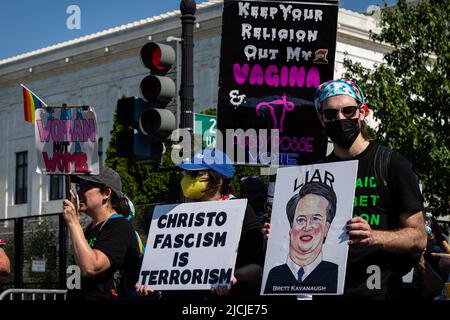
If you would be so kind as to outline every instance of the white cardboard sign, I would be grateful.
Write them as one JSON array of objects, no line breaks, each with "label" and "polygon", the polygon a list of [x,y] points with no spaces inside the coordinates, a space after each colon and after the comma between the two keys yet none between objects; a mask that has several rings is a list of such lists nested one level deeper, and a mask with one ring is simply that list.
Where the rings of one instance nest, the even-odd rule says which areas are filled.
[{"label": "white cardboard sign", "polygon": [[37,170],[38,173],[52,174],[99,174],[98,137],[98,129],[95,111],[91,108],[84,110],[81,108],[48,108],[40,108],[35,110],[35,140],[36,144],[38,165]]},{"label": "white cardboard sign", "polygon": [[346,228],[346,223],[352,216],[358,161],[339,162],[282,168],[278,170],[271,219],[272,228],[268,243],[265,262],[261,294],[297,295],[302,294],[322,295],[327,294],[342,294],[343,292],[348,250],[348,236]]},{"label": "white cardboard sign", "polygon": [[154,211],[138,283],[145,284],[155,290],[207,290],[218,284],[224,285],[230,283],[233,273],[242,226],[247,203],[246,198],[226,201],[209,201],[157,206]]}]

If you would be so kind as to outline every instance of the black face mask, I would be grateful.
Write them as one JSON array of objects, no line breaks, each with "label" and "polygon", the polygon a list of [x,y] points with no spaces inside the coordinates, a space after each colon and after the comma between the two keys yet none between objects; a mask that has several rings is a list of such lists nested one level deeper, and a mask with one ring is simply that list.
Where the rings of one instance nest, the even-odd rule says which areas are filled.
[{"label": "black face mask", "polygon": [[345,149],[349,149],[358,136],[360,132],[359,119],[344,119],[340,120],[337,120],[330,122],[325,123],[327,135],[332,141],[332,142]]}]

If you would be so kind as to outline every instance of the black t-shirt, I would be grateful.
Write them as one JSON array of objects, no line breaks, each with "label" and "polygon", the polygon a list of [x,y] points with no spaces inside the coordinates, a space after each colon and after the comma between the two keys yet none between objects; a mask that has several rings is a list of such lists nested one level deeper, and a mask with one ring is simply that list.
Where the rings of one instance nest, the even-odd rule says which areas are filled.
[{"label": "black t-shirt", "polygon": [[130,298],[135,284],[137,282],[140,268],[140,261],[137,237],[133,225],[121,216],[114,216],[94,226],[90,225],[85,229],[85,236],[91,248],[99,250],[105,254],[110,259],[111,267],[104,274],[93,277],[81,277],[81,290],[69,290],[68,295],[68,299],[83,299],[87,300],[98,299],[106,299],[117,298],[110,291],[114,289],[119,298]]},{"label": "black t-shirt", "polygon": [[257,218],[255,213],[251,206],[248,203],[245,214],[240,238],[237,256],[236,261],[235,268],[239,268],[245,265],[250,264],[257,264],[263,267],[264,261],[264,253],[263,249],[264,239],[262,234],[261,225]]},{"label": "black t-shirt", "polygon": [[[264,239],[261,228],[261,225],[257,218],[255,213],[251,206],[248,203],[247,206],[244,218],[242,230],[240,238],[237,256],[236,260],[235,269],[242,267],[249,264],[256,264],[262,267],[264,266]],[[259,296],[261,282],[261,278],[256,280],[248,281],[238,281],[235,285],[231,287],[230,296],[235,297],[244,297]]]},{"label": "black t-shirt", "polygon": [[[382,181],[378,181],[374,163],[375,155],[379,146],[374,142],[370,142],[369,146],[359,155],[350,159],[340,159],[334,153],[328,156],[325,162],[332,162],[350,160],[359,160],[354,202],[353,217],[360,216],[369,222],[372,229],[377,230],[393,230],[400,227],[399,215],[403,213],[423,210],[422,199],[418,184],[418,180],[409,161],[398,153],[393,151],[388,168],[388,177]],[[344,296],[378,299],[384,299],[396,296],[402,283],[402,276],[413,267],[413,254],[403,254],[393,253],[378,249],[356,244],[350,246],[349,250],[344,292]],[[375,268],[380,267],[381,277],[380,289],[377,289],[377,283],[368,278],[376,273]],[[379,189],[382,183],[386,185],[389,192],[390,206],[383,197],[386,193]],[[370,284],[371,289],[368,288],[368,279]]]}]

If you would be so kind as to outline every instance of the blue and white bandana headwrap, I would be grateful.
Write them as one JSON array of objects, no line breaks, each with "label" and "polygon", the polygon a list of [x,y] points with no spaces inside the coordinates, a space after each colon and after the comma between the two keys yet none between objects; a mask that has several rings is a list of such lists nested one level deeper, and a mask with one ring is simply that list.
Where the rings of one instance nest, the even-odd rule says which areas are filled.
[{"label": "blue and white bandana headwrap", "polygon": [[355,83],[349,80],[345,79],[339,79],[335,80],[331,80],[323,83],[317,88],[315,95],[314,100],[316,111],[321,111],[321,103],[325,100],[333,96],[340,95],[347,95],[355,99],[364,109],[368,110],[366,104],[365,97],[361,88]]}]

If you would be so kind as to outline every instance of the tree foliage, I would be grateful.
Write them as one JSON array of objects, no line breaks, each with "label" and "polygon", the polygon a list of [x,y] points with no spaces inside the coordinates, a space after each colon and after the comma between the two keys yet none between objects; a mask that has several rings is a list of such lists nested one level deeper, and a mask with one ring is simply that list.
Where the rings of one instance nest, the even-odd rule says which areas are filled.
[{"label": "tree foliage", "polygon": [[379,120],[379,125],[375,132],[376,139],[407,157],[411,161],[422,184],[424,196],[429,210],[436,216],[450,214],[450,137],[449,116],[450,88],[449,79],[450,57],[449,30],[450,0],[437,0],[421,1],[415,4],[407,4],[405,0],[400,0],[396,7],[384,9],[381,15],[381,32],[371,36],[374,41],[390,45],[392,49],[384,58],[385,63],[372,70],[366,69],[359,64],[346,59],[344,65],[347,71],[345,77],[356,80],[361,86],[367,97],[369,106],[374,112],[374,117]]}]

